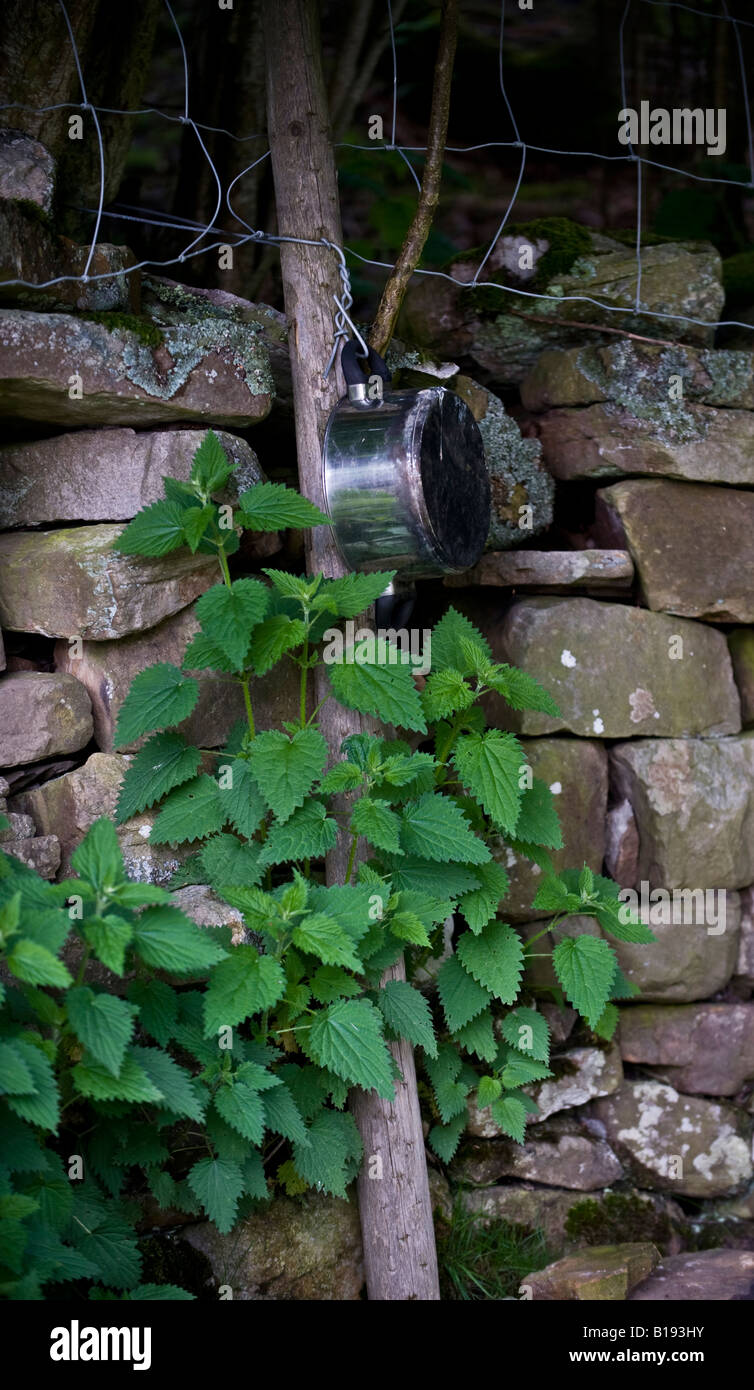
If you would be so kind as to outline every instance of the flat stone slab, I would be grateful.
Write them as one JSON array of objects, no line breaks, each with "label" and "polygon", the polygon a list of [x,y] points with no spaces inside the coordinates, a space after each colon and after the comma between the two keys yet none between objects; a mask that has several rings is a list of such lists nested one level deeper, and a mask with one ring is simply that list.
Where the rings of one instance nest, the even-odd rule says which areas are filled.
[{"label": "flat stone slab", "polygon": [[620,1051],[624,1061],[651,1066],[656,1076],[684,1093],[734,1097],[746,1082],[754,1078],[754,1003],[722,1004],[706,1003],[676,1006],[640,1005],[622,1009],[619,1030]]},{"label": "flat stone slab", "polygon": [[[597,494],[603,505],[619,517],[637,570],[643,595],[650,609],[721,623],[754,623],[754,492],[655,480],[621,482]],[[749,481],[754,482],[754,453]],[[749,417],[754,431],[754,413]]]},{"label": "flat stone slab", "polygon": [[[613,1240],[621,1242],[630,1236],[632,1240],[648,1241],[665,1254],[676,1253],[678,1240],[673,1228],[674,1222],[683,1220],[683,1214],[670,1199],[663,1195],[632,1191],[627,1193],[596,1190],[587,1194],[558,1187],[508,1181],[505,1185],[459,1191],[459,1198],[466,1211],[480,1214],[484,1220],[505,1221],[532,1229],[542,1229],[548,1250],[554,1255],[583,1251],[585,1242],[596,1237],[596,1241]],[[550,1182],[559,1175],[554,1169]]]},{"label": "flat stone slab", "polygon": [[740,705],[724,636],[703,625],[629,606],[586,598],[533,597],[519,600],[487,633],[496,659],[520,667],[546,687],[561,710],[562,719],[534,712],[510,710],[499,696],[486,697],[492,723],[532,736],[564,730],[582,737],[620,738],[732,734],[740,730]]},{"label": "flat stone slab", "polygon": [[[558,1112],[581,1106],[596,1097],[607,1095],[618,1089],[623,1079],[623,1069],[619,1047],[614,1043],[605,1048],[587,1047],[571,1048],[554,1059],[555,1077],[525,1088],[538,1105],[538,1113],[528,1116],[529,1123],[536,1126]],[[563,1069],[563,1075],[556,1075],[559,1069]]]},{"label": "flat stone slab", "polygon": [[61,861],[61,850],[58,838],[53,835],[43,835],[31,838],[27,837],[3,842],[1,848],[3,852],[19,860],[46,880],[52,880],[56,877]]},{"label": "flat stone slab", "polygon": [[754,479],[754,415],[745,410],[720,410],[703,405],[666,401],[661,410],[645,419],[614,403],[596,404],[580,409],[556,409],[537,417],[534,423],[546,466],[556,479],[566,480],[644,475],[712,484],[750,485]]},{"label": "flat stone slab", "polygon": [[266,348],[256,327],[213,316],[161,327],[162,342],[154,346],[131,328],[113,328],[69,314],[45,314],[12,309],[0,311],[0,413],[70,428],[120,424],[139,427],[173,421],[198,421],[245,428],[268,414],[274,389]]},{"label": "flat stone slab", "polygon": [[446,576],[443,582],[449,588],[478,586],[528,588],[551,592],[585,589],[602,591],[629,590],[633,581],[634,567],[629,551],[614,549],[586,549],[578,551],[516,551],[488,553],[473,567],[461,574]]},{"label": "flat stone slab", "polygon": [[653,1244],[636,1242],[622,1245],[593,1247],[566,1257],[525,1278],[520,1287],[519,1296],[539,1301],[623,1301],[636,1285],[647,1279],[660,1260],[660,1253]]},{"label": "flat stone slab", "polygon": [[14,766],[76,751],[86,745],[92,737],[93,727],[91,703],[85,687],[71,675],[43,672],[18,672],[5,675],[0,682],[0,766]]},{"label": "flat stone slab", "polygon": [[[545,1184],[551,1183],[556,1176],[560,1188],[589,1192],[604,1188],[622,1177],[622,1166],[609,1145],[580,1128],[575,1119],[566,1116],[561,1126],[548,1126],[544,1134],[538,1129],[527,1136],[524,1146],[501,1138],[496,1128],[494,1139],[466,1145],[451,1167],[451,1174],[461,1182],[489,1183],[505,1177]],[[472,1106],[470,1110],[470,1132],[475,1133],[482,1125],[486,1112],[479,1112]]]},{"label": "flat stone slab", "polygon": [[[71,673],[89,693],[94,718],[94,737],[102,752],[112,752],[118,715],[134,677],[150,665],[166,662],[182,667],[187,644],[200,630],[193,603],[145,631],[111,641],[83,641],[80,652],[63,639],[55,645],[55,660],[57,669]],[[226,676],[204,669],[192,673],[199,685],[199,697],[192,714],[178,727],[189,743],[205,748],[223,746],[234,721],[246,718],[243,694],[239,684]],[[262,728],[280,728],[285,720],[297,718],[299,694],[299,675],[292,662],[287,662],[262,677],[251,677],[250,688],[255,720]],[[143,738],[121,748],[122,752],[134,751],[145,742]]]},{"label": "flat stone slab", "polygon": [[98,640],[115,638],[152,627],[166,617],[187,605],[216,580],[217,563],[213,555],[192,555],[185,547],[159,558],[120,555],[112,547],[124,529],[121,524],[74,527],[40,533],[24,531],[0,535],[0,565],[4,573],[0,596],[0,623],[11,630],[61,637],[77,636]]},{"label": "flat stone slab", "polygon": [[611,783],[618,798],[626,798],[631,804],[639,835],[638,876],[657,888],[736,889],[754,883],[754,736],[747,734],[728,739],[643,739],[614,746],[609,753]]},{"label": "flat stone slab", "polygon": [[[521,396],[525,409],[536,412],[559,407],[587,406],[610,400],[636,415],[667,427],[681,418],[684,400],[731,409],[750,409],[754,407],[754,352],[743,350],[697,348],[684,344],[665,346],[625,339],[602,345],[588,344],[573,348],[550,348],[541,353],[521,387]],[[679,378],[683,395],[677,399]]]},{"label": "flat stone slab", "polygon": [[754,1301],[754,1251],[715,1249],[666,1257],[646,1280],[633,1289],[627,1301],[672,1301],[680,1304],[689,1301]]},{"label": "flat stone slab", "polygon": [[[182,429],[137,432],[129,427],[79,431],[37,441],[0,446],[0,510],[5,528],[64,522],[127,521],[146,505],[163,498],[163,476],[188,481],[194,453],[205,436],[206,430]],[[239,492],[260,482],[263,476],[255,451],[243,440],[221,430],[215,431],[229,459],[237,464],[229,500],[235,501]]]},{"label": "flat stone slab", "polygon": [[593,1102],[592,1113],[605,1126],[605,1137],[640,1187],[693,1198],[717,1197],[736,1193],[751,1179],[753,1172],[750,1138],[745,1115],[726,1102],[716,1102],[679,1093],[673,1087],[654,1081],[625,1081],[620,1089],[607,1097]]},{"label": "flat stone slab", "polygon": [[[600,871],[604,855],[608,783],[607,753],[602,744],[596,740],[561,738],[522,739],[522,746],[534,777],[546,783],[553,796],[563,835],[563,849],[550,851],[556,872],[573,865],[586,863],[596,872]],[[531,907],[542,878],[541,869],[501,840],[492,841],[493,855],[505,868],[509,877],[509,889],[505,896],[506,919],[526,921],[548,913],[538,913]]]}]

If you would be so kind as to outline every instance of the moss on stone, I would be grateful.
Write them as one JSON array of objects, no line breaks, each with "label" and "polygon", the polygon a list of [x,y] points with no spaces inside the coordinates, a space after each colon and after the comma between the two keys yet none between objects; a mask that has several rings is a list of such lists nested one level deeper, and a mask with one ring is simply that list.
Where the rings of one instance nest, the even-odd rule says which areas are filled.
[{"label": "moss on stone", "polygon": [[97,323],[113,332],[133,332],[146,347],[153,348],[161,346],[165,340],[164,331],[145,315],[138,315],[115,311],[89,311],[79,316],[89,321]]},{"label": "moss on stone", "polygon": [[[552,290],[551,282],[560,275],[572,274],[589,279],[595,272],[592,263],[587,259],[592,249],[592,238],[588,229],[564,217],[544,217],[525,223],[511,225],[505,228],[505,237],[521,237],[533,242],[548,241],[548,249],[537,262],[535,276],[528,283],[533,290],[540,291],[548,287]],[[500,312],[500,294],[492,287],[482,287],[469,291],[473,308],[480,314]],[[509,272],[503,269],[484,277],[503,287],[511,283]],[[458,257],[454,261],[473,259],[481,260],[484,252],[478,249]]]},{"label": "moss on stone", "polygon": [[642,1199],[635,1193],[616,1193],[606,1192],[600,1202],[589,1199],[576,1203],[569,1211],[565,1221],[565,1231],[569,1239],[588,1245],[649,1241],[658,1245],[667,1244],[673,1233],[669,1217],[650,1201]]}]

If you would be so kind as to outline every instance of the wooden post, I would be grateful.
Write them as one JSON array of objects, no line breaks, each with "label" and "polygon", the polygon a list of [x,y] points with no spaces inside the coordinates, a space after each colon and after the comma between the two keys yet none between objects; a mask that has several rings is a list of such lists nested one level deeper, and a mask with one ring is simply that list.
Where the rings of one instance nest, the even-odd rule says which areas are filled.
[{"label": "wooden post", "polygon": [[[405,1081],[397,1086],[394,1105],[372,1094],[358,1093],[352,1109],[364,1141],[365,1158],[359,1182],[359,1201],[369,1298],[379,1300],[439,1299],[434,1233],[412,1048],[402,1043],[393,1049]],[[264,34],[266,47],[268,124],[279,234],[342,244],[336,177],[322,67],[316,0],[264,0]],[[324,247],[282,243],[281,260],[292,369],[300,488],[315,504],[322,506],[321,448],[327,419],[341,392],[335,368],[326,384],[321,379],[333,342],[333,293],[341,288],[335,253]],[[309,571],[337,577],[345,570],[328,528],[322,526],[310,533],[307,556]],[[333,754],[338,752],[343,737],[363,727],[361,718],[330,701],[322,709],[319,723]],[[328,881],[344,882],[346,862],[345,835],[328,860]],[[391,973],[392,978],[404,978],[402,962]]]}]

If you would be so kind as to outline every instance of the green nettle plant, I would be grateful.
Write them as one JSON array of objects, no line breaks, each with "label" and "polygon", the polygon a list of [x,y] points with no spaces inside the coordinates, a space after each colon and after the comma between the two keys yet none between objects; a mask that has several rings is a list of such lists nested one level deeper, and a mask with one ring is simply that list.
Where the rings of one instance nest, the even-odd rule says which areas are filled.
[{"label": "green nettle plant", "polygon": [[[188,847],[176,883],[206,883],[245,919],[246,941],[233,947],[229,928],[199,929],[162,887],[127,882],[113,825],[98,821],[72,858],[77,878],[51,886],[13,859],[0,855],[0,948],[6,968],[0,1037],[3,1168],[0,1172],[0,1292],[30,1298],[67,1280],[91,1279],[95,1296],[146,1297],[127,1195],[149,1191],[160,1206],[204,1214],[226,1233],[278,1185],[293,1196],[310,1188],[344,1196],[362,1161],[361,1142],[345,1103],[353,1086],[391,1098],[398,1071],[386,1042],[402,1035],[421,1050],[435,1122],[428,1141],[441,1160],[451,1160],[465,1126],[471,1091],[502,1132],[523,1143],[527,1115],[537,1107],[525,1088],[549,1076],[549,1032],[532,991],[522,997],[522,973],[534,947],[497,916],[509,881],[492,848],[530,857],[543,871],[534,909],[552,914],[540,938],[574,914],[594,916],[609,935],[636,943],[653,937],[619,902],[617,886],[587,869],[554,873],[548,851],[563,845],[551,792],[531,774],[516,736],[487,726],[479,698],[493,690],[514,708],[559,713],[549,694],[524,672],[493,661],[486,639],[452,608],[431,632],[431,670],[421,692],[409,661],[382,641],[322,663],[323,639],[334,622],[357,617],[383,592],[393,574],[351,574],[333,581],[266,569],[267,580],[231,577],[228,565],[243,529],[267,531],[325,523],[326,518],[296,491],[264,482],[241,494],[237,511],[214,500],[228,485],[233,467],[211,431],[197,450],[189,483],[165,478],[165,498],[141,510],[117,543],[123,553],[159,557],[180,546],[216,556],[222,579],[197,601],[200,631],[188,645],[182,668],[160,662],[137,675],[119,713],[117,747],[150,736],[128,764],[117,811],[119,822],[152,807],[151,844]],[[603,937],[564,934],[550,954],[559,989],[599,1037],[609,1039],[618,1020],[614,1000],[635,994]],[[191,747],[180,730],[200,696],[194,672],[205,668],[239,684],[247,715],[220,752]],[[419,749],[392,733],[350,735],[332,764],[307,687],[321,663],[336,702],[413,734]],[[279,729],[256,728],[252,683],[282,662],[294,662],[299,672],[299,716]],[[351,836],[345,883],[324,885],[324,858],[342,832]],[[59,956],[69,937],[77,937],[80,962],[75,982]],[[403,952],[409,979],[380,982]],[[443,927],[454,916],[453,952],[443,958]]]}]

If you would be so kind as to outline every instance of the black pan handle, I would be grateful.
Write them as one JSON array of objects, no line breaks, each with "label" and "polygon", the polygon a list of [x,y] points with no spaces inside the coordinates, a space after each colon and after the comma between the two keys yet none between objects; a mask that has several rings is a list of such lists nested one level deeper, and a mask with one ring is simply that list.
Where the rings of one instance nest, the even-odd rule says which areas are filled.
[{"label": "black pan handle", "polygon": [[379,376],[389,385],[392,379],[391,374],[384,361],[373,348],[369,348],[369,355],[367,359],[357,352],[358,344],[355,339],[350,339],[343,346],[340,359],[346,385],[366,384],[367,374],[361,363],[368,362],[370,373]]}]

